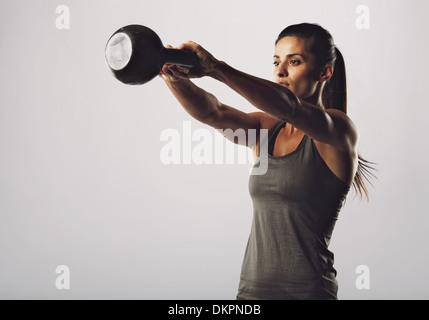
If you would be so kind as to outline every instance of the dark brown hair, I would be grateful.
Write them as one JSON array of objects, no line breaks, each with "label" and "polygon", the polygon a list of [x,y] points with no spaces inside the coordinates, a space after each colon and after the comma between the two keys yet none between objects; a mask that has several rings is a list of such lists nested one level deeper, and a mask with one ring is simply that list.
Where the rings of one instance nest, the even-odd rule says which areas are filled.
[{"label": "dark brown hair", "polygon": [[[303,23],[289,26],[280,33],[275,44],[281,39],[287,36],[293,36],[306,41],[306,49],[315,59],[316,64],[321,67],[329,64],[335,69],[331,77],[324,86],[322,94],[322,103],[325,109],[332,108],[337,109],[347,114],[347,92],[345,64],[344,59],[340,51],[335,45],[332,35],[325,29],[318,24]],[[375,169],[371,165],[376,164],[366,160],[358,153],[358,168],[354,178],[353,185],[354,190],[361,196],[365,195],[366,199],[369,200],[368,190],[364,181],[371,183],[371,179],[376,177],[373,172]]]}]

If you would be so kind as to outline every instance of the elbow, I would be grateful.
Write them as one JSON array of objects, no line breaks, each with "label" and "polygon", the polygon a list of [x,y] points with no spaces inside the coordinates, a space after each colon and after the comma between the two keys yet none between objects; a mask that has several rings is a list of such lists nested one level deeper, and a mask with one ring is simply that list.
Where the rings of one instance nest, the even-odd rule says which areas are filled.
[{"label": "elbow", "polygon": [[202,115],[200,116],[198,120],[203,123],[212,126],[220,120],[218,120],[219,118],[222,110],[222,105],[213,95],[213,99],[207,106],[207,108],[205,108],[206,112]]},{"label": "elbow", "polygon": [[297,112],[302,105],[302,103],[300,99],[293,93],[288,89],[287,88],[283,88],[281,96],[281,101],[280,105],[283,107],[276,109],[278,110],[277,114],[274,114],[275,117],[284,121],[288,122],[293,121]]}]

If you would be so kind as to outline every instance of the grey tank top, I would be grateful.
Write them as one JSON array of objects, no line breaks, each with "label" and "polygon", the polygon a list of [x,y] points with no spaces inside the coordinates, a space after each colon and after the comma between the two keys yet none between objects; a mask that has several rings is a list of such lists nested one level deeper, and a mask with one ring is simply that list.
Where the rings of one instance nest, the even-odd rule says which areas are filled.
[{"label": "grey tank top", "polygon": [[332,233],[341,208],[350,188],[332,172],[321,157],[312,139],[305,135],[295,151],[287,155],[276,157],[272,155],[273,146],[278,133],[285,124],[282,120],[268,131],[268,168],[264,175],[249,175],[249,190],[253,203],[253,220],[243,262],[237,299],[277,300],[282,299],[337,299],[338,286],[334,266],[334,255],[328,248]]}]

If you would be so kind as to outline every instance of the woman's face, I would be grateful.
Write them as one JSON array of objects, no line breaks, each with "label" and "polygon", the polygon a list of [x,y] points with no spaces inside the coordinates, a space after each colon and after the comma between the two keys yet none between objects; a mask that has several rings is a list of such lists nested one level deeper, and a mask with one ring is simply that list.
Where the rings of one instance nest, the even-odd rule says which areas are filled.
[{"label": "woman's face", "polygon": [[315,96],[320,77],[320,68],[315,68],[314,58],[305,50],[305,41],[293,36],[287,36],[279,40],[275,48],[274,63],[274,81],[279,84],[285,86],[301,99],[312,100]]}]

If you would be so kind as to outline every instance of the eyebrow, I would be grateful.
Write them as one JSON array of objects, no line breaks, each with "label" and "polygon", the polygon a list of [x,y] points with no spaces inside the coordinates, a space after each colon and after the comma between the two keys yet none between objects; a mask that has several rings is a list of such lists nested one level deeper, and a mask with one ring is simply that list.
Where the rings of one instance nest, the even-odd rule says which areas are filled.
[{"label": "eyebrow", "polygon": [[[307,58],[303,55],[299,53],[291,53],[293,54],[289,54],[285,57],[289,58],[294,56],[297,55],[301,56],[304,60],[305,59]],[[276,55],[275,55],[272,57],[280,59],[280,57]]]}]

